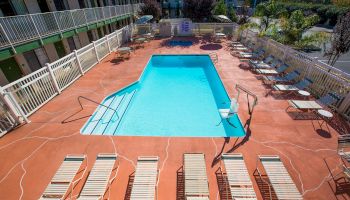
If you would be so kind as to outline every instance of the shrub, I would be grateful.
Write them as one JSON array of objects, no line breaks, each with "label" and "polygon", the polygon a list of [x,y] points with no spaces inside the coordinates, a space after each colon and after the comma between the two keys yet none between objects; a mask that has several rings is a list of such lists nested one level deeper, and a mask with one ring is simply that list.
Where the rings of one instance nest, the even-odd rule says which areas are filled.
[{"label": "shrub", "polygon": [[294,1],[295,2],[283,1],[285,2],[278,1],[277,4],[284,7],[284,8],[290,13],[296,10],[301,10],[305,13],[303,14],[311,15],[311,13],[316,14],[320,16],[320,20],[319,23],[323,23],[321,24],[327,23],[332,26],[336,24],[338,17],[341,16],[350,11],[350,6],[345,7],[343,6],[338,6],[338,4],[334,5],[330,4],[325,4],[328,2],[322,1],[314,1],[314,3],[309,3]]}]

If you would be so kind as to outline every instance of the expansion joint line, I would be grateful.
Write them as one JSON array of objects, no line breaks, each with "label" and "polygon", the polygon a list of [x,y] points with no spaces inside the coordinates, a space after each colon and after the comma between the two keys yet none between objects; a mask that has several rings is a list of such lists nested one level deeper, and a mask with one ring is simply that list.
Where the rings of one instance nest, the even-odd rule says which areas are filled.
[{"label": "expansion joint line", "polygon": [[319,189],[324,183],[328,179],[330,178],[332,173],[339,167],[337,166],[331,170],[331,172],[326,176],[324,178],[319,185],[311,189],[305,190],[303,182],[301,176],[300,172],[297,170],[292,161],[287,155],[283,153],[275,147],[268,145],[269,144],[284,144],[290,145],[294,147],[299,148],[306,151],[310,151],[316,153],[322,151],[327,151],[336,152],[335,150],[331,149],[316,149],[316,150],[303,147],[304,146],[297,145],[289,142],[281,141],[283,142],[267,141],[260,141],[256,139],[252,138],[251,139],[251,140],[264,146],[272,149],[276,151],[289,160],[289,162],[295,172],[298,174],[298,178],[301,185],[302,195],[304,196],[306,193],[315,191]]},{"label": "expansion joint line", "polygon": [[129,162],[133,165],[134,169],[136,169],[136,165],[135,165],[134,161],[131,161],[133,160],[127,158],[127,157],[122,155],[119,153],[118,153],[116,144],[115,143],[112,137],[113,136],[109,136],[110,139],[112,143],[114,149],[114,153],[119,157]]},{"label": "expansion joint line", "polygon": [[[159,184],[161,173],[163,170],[166,162],[167,162],[169,154],[169,149],[171,138],[170,136],[167,141],[167,145],[165,149],[166,155],[162,164],[162,166],[159,171],[159,175],[158,176],[156,185],[157,187],[157,189]],[[158,196],[158,190],[159,192],[158,188],[156,191],[157,193],[157,198]]]}]

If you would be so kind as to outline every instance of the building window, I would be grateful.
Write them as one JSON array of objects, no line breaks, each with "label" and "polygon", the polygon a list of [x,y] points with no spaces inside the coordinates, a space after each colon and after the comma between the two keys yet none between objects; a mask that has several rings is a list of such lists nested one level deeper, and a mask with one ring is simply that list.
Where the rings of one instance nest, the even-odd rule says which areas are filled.
[{"label": "building window", "polygon": [[67,0],[54,0],[54,3],[57,11],[59,11],[68,10],[69,8],[69,6]]}]

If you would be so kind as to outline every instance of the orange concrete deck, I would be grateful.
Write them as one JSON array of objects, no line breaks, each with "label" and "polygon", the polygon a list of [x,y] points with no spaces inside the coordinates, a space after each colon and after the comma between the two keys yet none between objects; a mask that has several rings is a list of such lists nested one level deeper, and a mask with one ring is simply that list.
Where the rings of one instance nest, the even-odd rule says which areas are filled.
[{"label": "orange concrete deck", "polygon": [[[186,152],[205,152],[210,191],[210,199],[220,199],[218,183],[215,172],[221,165],[219,155],[223,152],[230,152],[243,153],[254,187],[259,199],[268,197],[268,189],[260,180],[258,176],[253,176],[258,155],[269,154],[275,154],[280,156],[300,191],[306,199],[330,200],[335,199],[350,199],[349,185],[341,186],[341,180],[337,187],[330,173],[337,174],[340,170],[341,161],[336,152],[338,133],[334,130],[321,131],[315,120],[313,126],[311,120],[294,120],[284,111],[288,104],[286,100],[277,99],[272,96],[265,97],[265,88],[261,81],[252,72],[239,68],[240,62],[227,51],[225,42],[218,44],[211,44],[205,40],[192,39],[195,43],[190,47],[169,47],[164,45],[166,40],[155,40],[145,44],[145,48],[138,49],[132,54],[129,60],[118,62],[110,55],[81,78],[30,117],[31,123],[24,125],[9,133],[0,139],[0,199],[38,199],[43,192],[64,158],[68,154],[86,154],[88,158],[88,170],[90,170],[98,153],[117,153],[119,157],[119,168],[117,177],[104,197],[112,199],[127,199],[129,175],[133,174],[137,156],[153,155],[160,157],[159,168],[158,200],[181,199],[182,188],[177,186],[177,181],[182,179],[176,172],[182,167],[182,155]],[[88,118],[85,118],[68,123],[60,123],[65,119],[80,110],[77,97],[82,95],[100,102],[107,95],[137,80],[148,60],[152,54],[181,54],[208,53],[215,50],[218,55],[219,61],[216,67],[230,96],[235,95],[234,84],[240,84],[258,95],[259,103],[254,112],[250,127],[250,134],[243,139],[231,138],[225,142],[225,138],[132,137],[104,136],[88,136],[82,135],[78,132]],[[244,124],[248,119],[246,98],[240,98],[240,105],[239,116]],[[86,102],[87,108],[73,118],[78,118],[92,114],[97,105]],[[77,197],[87,176],[84,177],[73,190],[72,198]]]}]

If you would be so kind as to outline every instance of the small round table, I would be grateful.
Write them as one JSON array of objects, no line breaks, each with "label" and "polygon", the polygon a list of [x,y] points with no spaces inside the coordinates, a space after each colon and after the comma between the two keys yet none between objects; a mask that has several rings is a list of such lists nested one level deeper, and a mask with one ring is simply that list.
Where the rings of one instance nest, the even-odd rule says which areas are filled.
[{"label": "small round table", "polygon": [[311,95],[310,93],[304,90],[298,90],[298,94],[299,94],[306,99]]},{"label": "small round table", "polygon": [[136,45],[137,43],[137,47],[143,46],[141,45],[148,39],[144,38],[138,38],[136,39],[135,40]]},{"label": "small round table", "polygon": [[223,33],[216,33],[215,35],[218,37],[224,37],[227,36]]},{"label": "small round table", "polygon": [[320,109],[316,111],[317,116],[322,120],[321,124],[320,122],[318,122],[322,130],[322,126],[326,121],[326,127],[327,127],[329,132],[330,132],[329,128],[327,124],[333,117],[333,114],[330,112],[326,110]]},{"label": "small round table", "polygon": [[131,48],[129,47],[121,47],[117,49],[117,53],[118,52],[120,56],[127,55],[129,56],[131,52]]}]

